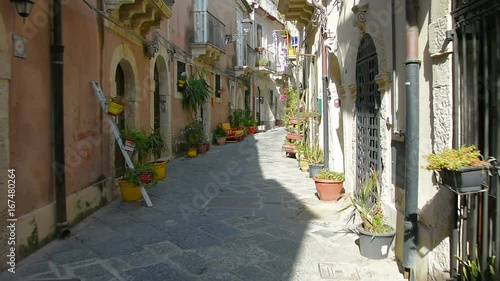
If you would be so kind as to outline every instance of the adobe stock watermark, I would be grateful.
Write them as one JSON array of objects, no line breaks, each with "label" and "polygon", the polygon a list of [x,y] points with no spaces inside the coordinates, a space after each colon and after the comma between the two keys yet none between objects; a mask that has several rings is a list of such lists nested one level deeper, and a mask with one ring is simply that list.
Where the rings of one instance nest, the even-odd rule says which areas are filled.
[{"label": "adobe stock watermark", "polygon": [[[244,170],[240,163],[235,160],[229,160],[226,164],[223,170],[216,172],[212,170],[209,174],[211,180],[205,184],[202,188],[193,188],[192,191],[194,195],[190,205],[182,203],[178,207],[185,221],[188,222],[191,215],[192,214],[202,210],[206,203],[211,199],[217,196],[222,190],[230,185],[232,180],[233,179],[241,176]],[[245,161],[249,162],[256,159],[257,155],[256,147],[246,141],[238,143],[237,149],[239,156],[243,158]]]}]

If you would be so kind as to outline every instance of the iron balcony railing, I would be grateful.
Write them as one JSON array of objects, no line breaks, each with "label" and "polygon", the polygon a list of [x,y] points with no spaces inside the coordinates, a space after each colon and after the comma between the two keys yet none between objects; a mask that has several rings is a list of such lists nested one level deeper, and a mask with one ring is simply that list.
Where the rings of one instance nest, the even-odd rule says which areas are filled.
[{"label": "iron balcony railing", "polygon": [[224,52],[225,46],[224,41],[225,29],[225,25],[218,19],[208,11],[193,11],[195,24],[194,35],[194,39],[193,43],[198,44],[210,44],[214,46]]},{"label": "iron balcony railing", "polygon": [[247,45],[245,45],[243,49],[243,56],[238,56],[238,58],[242,58],[242,61],[238,61],[237,64],[237,66],[241,68],[246,67],[255,67],[256,63],[256,52],[251,46]]},{"label": "iron balcony railing", "polygon": [[263,50],[263,51],[257,53],[257,57],[256,66],[259,67],[264,67],[268,70],[272,72],[276,72],[276,58],[275,53],[267,50]]}]

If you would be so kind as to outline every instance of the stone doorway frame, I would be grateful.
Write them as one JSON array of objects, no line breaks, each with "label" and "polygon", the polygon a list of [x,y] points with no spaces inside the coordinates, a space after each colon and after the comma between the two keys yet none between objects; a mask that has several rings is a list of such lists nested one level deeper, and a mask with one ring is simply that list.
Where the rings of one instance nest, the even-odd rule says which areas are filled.
[{"label": "stone doorway frame", "polygon": [[[128,45],[123,43],[115,47],[110,61],[109,78],[109,95],[113,97],[117,96],[115,80],[115,74],[119,64],[121,66],[125,77],[125,98],[128,102],[126,110],[129,110],[125,118],[125,126],[130,126],[135,128],[137,125],[137,119],[135,115],[137,111],[137,96],[136,92],[138,83],[138,74],[136,61],[133,53]],[[115,178],[115,140],[110,130],[108,130],[103,133],[109,133],[109,145],[110,149],[109,158],[110,169],[112,178]]]}]

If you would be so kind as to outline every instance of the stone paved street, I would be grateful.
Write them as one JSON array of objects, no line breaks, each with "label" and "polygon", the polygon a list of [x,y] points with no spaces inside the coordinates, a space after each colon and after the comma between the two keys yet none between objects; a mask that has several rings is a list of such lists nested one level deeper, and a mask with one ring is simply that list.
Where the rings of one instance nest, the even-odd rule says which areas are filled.
[{"label": "stone paved street", "polygon": [[36,280],[77,277],[82,280],[97,281],[135,280],[140,281],[226,280],[230,281],[293,280],[351,280],[394,281],[403,280],[392,252],[386,260],[374,261],[362,257],[355,242],[358,236],[347,231],[354,225],[346,225],[345,214],[335,213],[345,202],[323,203],[316,199],[314,181],[298,169],[297,160],[284,157],[281,147],[285,132],[282,128],[247,137],[246,141],[219,146],[213,145],[209,152],[194,159],[182,158],[174,160],[168,165],[167,178],[149,191],[154,207],[148,208],[141,203],[124,203],[119,199],[93,214],[73,229],[71,238],[54,241],[19,263],[16,275],[6,272],[0,273],[0,280]]}]

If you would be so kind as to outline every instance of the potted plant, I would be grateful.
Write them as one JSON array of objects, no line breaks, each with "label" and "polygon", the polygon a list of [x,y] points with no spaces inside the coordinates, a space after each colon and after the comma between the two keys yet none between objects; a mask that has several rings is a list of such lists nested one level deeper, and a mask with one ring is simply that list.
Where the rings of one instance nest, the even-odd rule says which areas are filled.
[{"label": "potted plant", "polygon": [[148,163],[144,164],[134,163],[134,169],[130,169],[129,167],[126,167],[122,178],[118,179],[118,183],[122,197],[123,201],[136,201],[142,198],[142,193],[140,187],[141,185],[147,188],[154,186],[157,182],[153,179],[156,174],[153,166]]},{"label": "potted plant", "polygon": [[269,59],[267,58],[261,58],[260,60],[259,58],[258,65],[259,66],[264,66],[264,67],[268,65],[269,61]]},{"label": "potted plant", "polygon": [[345,179],[345,175],[342,172],[328,171],[324,169],[321,169],[313,178],[316,188],[319,197],[321,201],[338,201],[341,195],[343,188],[343,183]]},{"label": "potted plant", "polygon": [[194,120],[194,121],[187,125],[186,126],[182,132],[187,143],[189,147],[188,153],[188,157],[196,157],[198,149],[197,148],[204,140],[205,139],[203,135],[203,125],[201,121],[199,120]]},{"label": "potted plant", "polygon": [[120,96],[115,96],[113,97],[109,97],[107,98],[108,102],[108,114],[113,116],[117,116],[123,113],[124,109],[127,104],[127,103],[124,97]]},{"label": "potted plant", "polygon": [[309,164],[307,160],[308,150],[308,146],[306,145],[299,145],[297,148],[297,158],[299,162],[299,166],[300,170],[304,172],[308,172],[309,170]]},{"label": "potted plant", "polygon": [[362,223],[357,225],[356,230],[359,237],[359,248],[362,256],[372,259],[383,259],[387,257],[388,253],[396,232],[394,228],[387,224],[385,219],[380,196],[380,190],[381,186],[378,171],[372,168],[363,179],[360,185],[349,198],[349,205],[337,212],[342,212],[348,209],[352,209],[347,220],[354,222],[358,215]]},{"label": "potted plant", "polygon": [[453,149],[447,148],[441,153],[435,154],[431,154],[426,157],[428,162],[424,169],[438,172],[442,180],[442,184],[449,187],[456,192],[461,193],[477,192],[487,187],[488,172],[491,167],[489,163],[481,159],[481,155],[474,145],[463,146],[458,149]]},{"label": "potted plant", "polygon": [[248,118],[244,120],[244,125],[247,129],[248,134],[254,134],[255,132],[255,127],[257,124],[257,120],[252,118]]},{"label": "potted plant", "polygon": [[227,133],[223,130],[222,126],[219,124],[214,131],[214,137],[217,143],[217,144],[221,146],[225,144],[226,142]]},{"label": "potted plant", "polygon": [[156,173],[155,180],[160,180],[166,178],[166,167],[167,161],[163,160],[159,160],[162,154],[166,149],[166,145],[165,140],[161,134],[160,129],[153,129],[151,133],[148,137],[148,145],[149,153],[154,157],[154,161],[150,162],[154,169]]},{"label": "potted plant", "polygon": [[296,146],[295,141],[291,140],[285,140],[285,142],[282,147],[282,150],[285,151],[285,152],[288,157],[295,158],[296,156],[297,150]]},{"label": "potted plant", "polygon": [[495,269],[496,257],[494,254],[486,259],[487,265],[481,265],[477,247],[475,244],[475,252],[474,259],[472,259],[471,255],[468,255],[467,258],[462,258],[456,254],[455,256],[460,263],[462,268],[462,271],[460,275],[464,281],[490,281],[499,280],[496,278]]},{"label": "potted plant", "polygon": [[135,144],[135,139],[137,139],[141,137],[141,132],[137,130],[130,128],[126,127],[128,128],[123,129],[120,133],[123,145],[124,150],[131,152],[135,151],[136,142]]},{"label": "potted plant", "polygon": [[182,105],[183,108],[191,113],[193,118],[194,119],[198,110],[203,105],[210,99],[211,95],[211,88],[205,78],[205,71],[203,68],[200,73],[196,75],[190,77],[185,88],[183,92]]},{"label": "potted plant", "polygon": [[123,177],[117,180],[124,201],[135,201],[143,197],[140,188],[141,185],[145,187],[153,187],[157,182],[153,179],[157,173],[151,163],[146,163],[150,149],[149,136],[141,130],[127,128],[121,131],[122,138],[127,142],[131,143],[128,150],[131,151],[130,159],[134,162],[134,169],[126,167]]},{"label": "potted plant", "polygon": [[323,151],[319,146],[315,145],[308,149],[306,157],[309,164],[309,177],[312,178],[322,169],[324,168],[324,155]]}]

